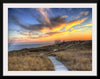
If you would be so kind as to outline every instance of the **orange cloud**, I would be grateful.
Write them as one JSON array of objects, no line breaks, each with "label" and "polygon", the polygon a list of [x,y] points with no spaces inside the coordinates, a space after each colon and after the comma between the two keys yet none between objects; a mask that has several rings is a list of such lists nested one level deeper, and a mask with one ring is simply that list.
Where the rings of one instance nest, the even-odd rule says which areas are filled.
[{"label": "orange cloud", "polygon": [[84,19],[76,20],[72,21],[67,23],[67,25],[65,29],[66,31],[70,29],[72,27],[85,21],[87,18],[82,18]]},{"label": "orange cloud", "polygon": [[83,11],[81,12],[80,13],[77,17],[74,17],[77,19],[81,17],[84,13]]},{"label": "orange cloud", "polygon": [[82,16],[77,16],[76,19],[80,18]]},{"label": "orange cloud", "polygon": [[80,11],[80,15],[83,15],[84,14],[83,10],[81,13]]},{"label": "orange cloud", "polygon": [[89,11],[84,12],[83,10],[81,13],[80,11],[80,13],[77,17],[73,17],[77,19],[79,18],[83,15],[88,15]]},{"label": "orange cloud", "polygon": [[89,11],[88,11],[84,13],[84,15],[88,15]]},{"label": "orange cloud", "polygon": [[59,24],[50,28],[46,27],[42,27],[44,28],[40,30],[42,33],[51,32],[60,31],[66,24],[67,23],[63,23]]},{"label": "orange cloud", "polygon": [[53,33],[55,31],[58,31],[62,29],[66,24],[67,23],[63,23],[53,28],[52,29]]},{"label": "orange cloud", "polygon": [[86,25],[82,25],[85,26],[92,26],[92,24],[88,24]]},{"label": "orange cloud", "polygon": [[47,27],[42,27],[44,28],[40,30],[40,32],[45,33],[45,32],[49,32],[51,30]]}]

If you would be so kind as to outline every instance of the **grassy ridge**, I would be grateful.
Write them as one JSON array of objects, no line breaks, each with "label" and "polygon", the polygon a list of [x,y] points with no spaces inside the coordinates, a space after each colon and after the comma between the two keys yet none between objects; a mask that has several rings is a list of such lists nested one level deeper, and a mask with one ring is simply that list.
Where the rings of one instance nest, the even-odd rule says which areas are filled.
[{"label": "grassy ridge", "polygon": [[[9,50],[8,57],[9,55],[8,59],[9,63],[8,61],[8,69],[11,70],[16,70],[14,71],[18,70],[18,71],[22,70],[26,71],[24,70],[38,70],[43,71],[54,70],[54,67],[52,63],[47,57],[48,56],[55,56],[57,59],[58,60],[62,62],[69,70],[76,71],[91,71],[92,69],[92,41],[88,41],[86,42],[74,43],[70,42],[66,44],[60,45],[61,46],[57,45],[51,45],[35,48],[28,48],[20,50],[10,51]],[[58,49],[58,51],[56,52],[53,51],[53,49]],[[40,56],[40,53],[44,53],[44,55],[42,56]]]},{"label": "grassy ridge", "polygon": [[[74,71],[91,71],[92,69],[92,42],[90,41],[88,42],[78,43],[74,44],[70,44],[70,47],[67,47],[65,50],[56,52],[57,53],[52,53],[52,55],[56,56],[56,58],[64,64],[69,70]],[[61,46],[61,50],[63,48],[65,48],[65,46]]]}]

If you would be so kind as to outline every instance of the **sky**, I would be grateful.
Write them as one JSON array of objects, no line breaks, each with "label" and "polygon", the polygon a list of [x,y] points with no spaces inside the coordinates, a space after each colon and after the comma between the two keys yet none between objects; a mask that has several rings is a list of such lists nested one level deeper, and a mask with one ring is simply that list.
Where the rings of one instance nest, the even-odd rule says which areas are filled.
[{"label": "sky", "polygon": [[92,40],[92,8],[8,8],[8,43],[39,43],[50,42],[54,42],[56,40],[66,41],[81,40]]}]

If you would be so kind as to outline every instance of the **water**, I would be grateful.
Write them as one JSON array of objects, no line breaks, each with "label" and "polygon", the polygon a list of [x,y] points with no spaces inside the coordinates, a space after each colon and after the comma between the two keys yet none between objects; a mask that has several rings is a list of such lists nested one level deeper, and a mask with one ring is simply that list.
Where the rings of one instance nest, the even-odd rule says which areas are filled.
[{"label": "water", "polygon": [[44,44],[8,44],[8,51],[17,50],[23,49],[26,48],[34,48],[42,46]]}]

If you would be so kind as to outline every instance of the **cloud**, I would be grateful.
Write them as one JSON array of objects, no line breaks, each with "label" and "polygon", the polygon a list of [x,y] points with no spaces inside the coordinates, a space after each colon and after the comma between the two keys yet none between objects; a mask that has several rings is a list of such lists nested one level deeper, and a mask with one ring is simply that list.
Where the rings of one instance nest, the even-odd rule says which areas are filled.
[{"label": "cloud", "polygon": [[78,19],[83,16],[81,15],[84,15],[84,12],[82,10],[79,15],[76,17],[73,18]]},{"label": "cloud", "polygon": [[78,17],[74,17],[77,19],[81,17],[82,16],[76,16]]},{"label": "cloud", "polygon": [[88,18],[84,18],[79,20],[74,20],[67,23],[67,25],[65,29],[66,31],[70,29],[70,28],[83,22]]},{"label": "cloud", "polygon": [[21,35],[30,36],[34,33],[31,32],[19,32]]},{"label": "cloud", "polygon": [[71,31],[69,31],[70,33],[73,32],[83,30],[81,29],[77,29],[71,28]]},{"label": "cloud", "polygon": [[[57,34],[64,33],[60,31],[56,32],[48,32],[40,35],[36,33],[28,32],[26,32],[18,30],[17,31],[20,35],[24,35],[25,37],[23,38],[34,39],[41,38],[50,37]],[[16,40],[20,38],[19,37],[17,38],[12,38]]]},{"label": "cloud", "polygon": [[90,26],[92,26],[92,24],[85,24],[87,25],[83,25],[83,27]]},{"label": "cloud", "polygon": [[27,38],[33,39],[42,38],[46,38],[51,37],[55,35],[57,35],[62,33],[64,33],[60,31],[58,32],[49,32],[42,35],[38,35],[37,37],[32,36]]},{"label": "cloud", "polygon": [[[51,24],[47,14],[47,11],[45,10],[51,10],[47,8],[48,9],[44,8],[37,8],[36,10],[40,12],[44,18],[45,23]],[[43,19],[42,18],[42,20],[43,20]]]},{"label": "cloud", "polygon": [[85,11],[81,11],[79,15],[77,17],[73,17],[77,19],[78,19],[84,15],[86,15],[84,16],[88,15],[89,11],[83,12]]},{"label": "cloud", "polygon": [[[28,25],[25,25],[19,22],[20,20],[18,17],[15,16],[11,16],[16,25],[16,24],[22,28],[27,30],[30,30],[30,31],[40,31],[40,32],[47,32],[45,30],[53,30],[57,28],[57,30],[60,30],[61,28],[63,28],[63,25],[65,25],[67,23],[65,19],[67,16],[57,16],[57,17],[51,17],[51,18],[49,18],[49,20],[51,24],[49,24],[48,22],[43,22],[42,21],[40,22],[40,20],[36,20],[40,22],[40,24],[28,24]],[[41,18],[41,17],[40,17]],[[44,31],[43,31],[44,30]],[[56,31],[56,30],[55,31]]]},{"label": "cloud", "polygon": [[82,11],[81,10],[80,15],[83,15],[84,13],[84,11]]},{"label": "cloud", "polygon": [[88,24],[84,25],[75,27],[76,28],[87,27],[92,26],[92,24]]},{"label": "cloud", "polygon": [[46,33],[46,35],[51,36],[57,34],[64,33],[60,31],[58,32],[50,32]]},{"label": "cloud", "polygon": [[39,36],[39,34],[35,32],[33,33],[32,31],[28,32],[17,30],[17,31],[20,35],[24,35],[26,37],[30,37],[35,36],[33,37]]},{"label": "cloud", "polygon": [[88,15],[89,11],[88,11],[84,13],[84,15]]}]

